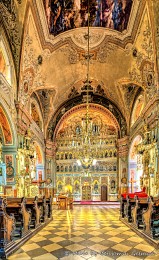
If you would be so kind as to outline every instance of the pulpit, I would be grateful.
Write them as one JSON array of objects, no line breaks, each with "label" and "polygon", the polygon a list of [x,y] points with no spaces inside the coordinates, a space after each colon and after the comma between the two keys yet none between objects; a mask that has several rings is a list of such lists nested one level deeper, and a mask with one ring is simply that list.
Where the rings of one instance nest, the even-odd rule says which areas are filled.
[{"label": "pulpit", "polygon": [[58,197],[58,209],[64,210],[67,209],[67,197],[65,195],[61,195],[59,196]]}]

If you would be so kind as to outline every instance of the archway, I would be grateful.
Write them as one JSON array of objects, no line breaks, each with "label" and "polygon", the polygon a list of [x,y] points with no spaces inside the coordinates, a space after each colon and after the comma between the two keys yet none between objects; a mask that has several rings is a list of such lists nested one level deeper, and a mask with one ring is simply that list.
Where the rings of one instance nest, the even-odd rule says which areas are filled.
[{"label": "archway", "polygon": [[129,155],[129,173],[128,182],[129,192],[141,191],[140,184],[140,177],[142,176],[143,172],[142,155],[138,153],[137,152],[137,145],[142,142],[142,137],[139,135],[135,137],[130,146]]},{"label": "archway", "polygon": [[[89,110],[90,130],[91,131],[90,136],[91,140],[90,147],[92,158],[96,159],[97,163],[91,165],[88,169],[79,164],[79,151],[83,154],[82,137],[85,122],[86,104],[82,104],[72,108],[62,116],[57,125],[54,132],[54,140],[56,143],[57,148],[56,155],[56,183],[58,195],[60,191],[58,184],[62,178],[63,187],[67,186],[69,177],[69,183],[73,188],[72,192],[74,200],[79,201],[84,200],[101,201],[101,189],[103,176],[106,176],[107,180],[107,189],[104,200],[117,200],[117,187],[112,187],[112,177],[115,183],[118,183],[117,150],[116,145],[120,128],[118,122],[112,113],[108,109],[96,104],[90,104]],[[78,191],[75,189],[74,184],[78,181]],[[66,192],[62,188],[61,192]]]}]

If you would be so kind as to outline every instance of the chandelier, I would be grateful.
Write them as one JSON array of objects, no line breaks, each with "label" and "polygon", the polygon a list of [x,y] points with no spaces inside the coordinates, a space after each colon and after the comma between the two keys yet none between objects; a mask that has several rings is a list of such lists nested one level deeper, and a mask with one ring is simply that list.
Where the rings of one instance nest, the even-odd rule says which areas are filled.
[{"label": "chandelier", "polygon": [[84,118],[82,118],[82,126],[80,130],[81,142],[81,150],[80,148],[77,154],[78,154],[78,158],[77,163],[78,165],[84,167],[82,168],[88,171],[90,167],[95,165],[97,161],[95,157],[96,157],[96,150],[92,148],[92,143],[96,135],[98,135],[98,130],[97,126],[93,125],[92,118],[90,117],[89,104],[90,98],[89,93],[93,90],[89,76],[89,72],[90,60],[93,55],[90,54],[90,11],[89,0],[88,1],[88,20],[87,18],[88,24],[88,30],[86,35],[84,36],[87,41],[87,52],[84,56],[87,62],[87,70],[86,81],[84,81],[84,85],[81,89],[85,94],[84,98],[85,98],[84,102],[86,102],[86,113]]}]

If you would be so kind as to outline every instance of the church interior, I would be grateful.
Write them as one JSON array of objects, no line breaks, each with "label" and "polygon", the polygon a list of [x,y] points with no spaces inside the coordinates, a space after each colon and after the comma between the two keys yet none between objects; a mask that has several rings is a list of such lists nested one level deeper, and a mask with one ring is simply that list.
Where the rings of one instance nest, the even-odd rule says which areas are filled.
[{"label": "church interior", "polygon": [[1,0],[0,6],[0,172],[0,257],[10,259],[76,259],[158,259],[159,253],[159,108],[159,0]]}]

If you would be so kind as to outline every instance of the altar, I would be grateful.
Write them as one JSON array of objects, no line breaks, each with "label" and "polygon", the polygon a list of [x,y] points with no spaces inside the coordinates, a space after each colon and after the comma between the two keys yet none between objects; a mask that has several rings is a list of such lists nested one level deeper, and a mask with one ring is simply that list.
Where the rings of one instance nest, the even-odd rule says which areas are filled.
[{"label": "altar", "polygon": [[73,209],[73,198],[69,197],[68,197],[65,195],[59,195],[57,201],[58,205],[58,209],[63,210],[69,209]]}]

